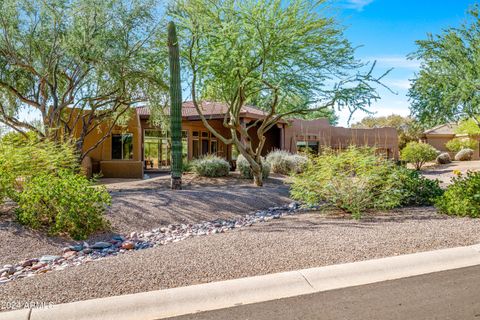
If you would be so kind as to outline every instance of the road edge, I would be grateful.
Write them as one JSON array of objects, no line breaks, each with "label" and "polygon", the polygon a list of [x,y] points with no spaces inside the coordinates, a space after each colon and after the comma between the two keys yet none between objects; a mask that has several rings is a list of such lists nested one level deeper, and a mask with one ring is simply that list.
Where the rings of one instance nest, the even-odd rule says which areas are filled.
[{"label": "road edge", "polygon": [[471,246],[452,248],[336,265],[223,281],[170,289],[95,299],[56,305],[46,309],[30,309],[0,313],[0,320],[20,319],[35,320],[61,319],[66,320],[147,320],[160,319],[205,311],[216,310],[241,305],[268,301],[325,291],[392,280],[472,266],[480,265],[480,244]]}]

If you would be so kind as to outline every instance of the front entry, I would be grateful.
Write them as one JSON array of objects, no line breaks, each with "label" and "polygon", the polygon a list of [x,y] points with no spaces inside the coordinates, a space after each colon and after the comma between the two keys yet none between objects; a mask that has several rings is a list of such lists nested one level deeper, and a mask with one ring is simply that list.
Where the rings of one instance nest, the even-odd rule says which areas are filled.
[{"label": "front entry", "polygon": [[163,170],[167,171],[170,170],[171,148],[170,141],[166,133],[160,130],[152,129],[145,129],[144,134],[144,162],[145,170]]}]

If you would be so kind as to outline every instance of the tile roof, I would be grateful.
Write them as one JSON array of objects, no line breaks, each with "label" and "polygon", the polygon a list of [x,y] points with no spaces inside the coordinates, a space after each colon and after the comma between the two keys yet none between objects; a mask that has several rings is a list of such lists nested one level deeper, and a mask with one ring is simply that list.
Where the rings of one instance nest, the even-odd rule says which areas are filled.
[{"label": "tile roof", "polygon": [[[224,114],[228,111],[228,107],[226,104],[217,102],[202,102],[201,107],[202,113],[209,118],[223,118]],[[199,115],[195,107],[191,101],[183,102],[182,111],[182,117],[187,118],[191,118],[198,119]],[[264,116],[265,112],[254,107],[250,106],[244,106],[240,112],[241,117],[246,117],[259,118]],[[150,115],[150,108],[146,106],[136,107],[137,113],[141,116],[146,117]],[[169,110],[167,107],[166,113],[169,114]]]},{"label": "tile roof", "polygon": [[448,124],[443,124],[430,129],[425,131],[424,134],[433,134],[450,135],[454,135],[455,133],[455,129],[457,128],[457,124],[453,123],[446,123]]}]

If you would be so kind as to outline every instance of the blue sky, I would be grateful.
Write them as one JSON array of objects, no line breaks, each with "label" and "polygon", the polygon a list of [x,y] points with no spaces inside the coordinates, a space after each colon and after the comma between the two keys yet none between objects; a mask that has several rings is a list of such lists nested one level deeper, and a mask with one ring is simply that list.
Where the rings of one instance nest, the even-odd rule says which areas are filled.
[{"label": "blue sky", "polygon": [[[375,111],[377,115],[387,115],[394,114],[409,115],[409,104],[407,94],[410,79],[412,79],[419,66],[418,62],[406,60],[406,55],[415,50],[415,40],[424,39],[427,33],[439,33],[446,27],[459,25],[466,19],[466,10],[476,1],[457,0],[341,0],[337,5],[336,13],[337,19],[347,28],[344,35],[356,46],[363,46],[357,49],[357,57],[363,60],[377,61],[379,75],[384,71],[390,68],[395,68],[384,81],[397,95],[390,93],[386,90],[379,90],[382,99],[372,105],[371,111]],[[340,125],[347,126],[348,114],[343,111],[340,115]],[[365,113],[356,113],[353,118],[352,123],[365,117]]]}]

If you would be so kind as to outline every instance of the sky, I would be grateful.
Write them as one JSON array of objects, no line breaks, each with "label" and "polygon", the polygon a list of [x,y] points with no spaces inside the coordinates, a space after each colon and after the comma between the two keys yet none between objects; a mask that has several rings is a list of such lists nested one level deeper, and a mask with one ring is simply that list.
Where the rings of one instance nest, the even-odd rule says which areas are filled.
[{"label": "sky", "polygon": [[[445,28],[452,26],[459,26],[466,18],[466,11],[476,1],[458,0],[342,0],[336,5],[335,14],[338,21],[346,27],[345,36],[351,41],[354,46],[362,46],[357,49],[357,58],[366,61],[377,61],[377,70],[376,74],[380,75],[389,68],[394,68],[384,80],[385,84],[391,88],[396,94],[391,93],[386,90],[378,90],[382,99],[372,104],[370,110],[375,112],[379,116],[394,114],[409,115],[409,104],[407,93],[410,84],[409,80],[413,78],[419,67],[419,61],[408,61],[405,57],[416,49],[415,41],[426,38],[427,33],[439,34]],[[349,112],[340,112],[339,126],[347,126]],[[351,124],[365,117],[365,113],[359,112],[354,114]]]},{"label": "sky", "polygon": [[[384,116],[394,114],[406,115],[410,114],[407,93],[410,84],[409,80],[413,78],[419,67],[419,62],[407,60],[406,56],[415,50],[415,41],[426,38],[427,33],[439,34],[444,28],[460,25],[466,18],[466,12],[469,7],[474,4],[476,0],[326,0],[332,3],[331,12],[345,29],[345,35],[357,49],[357,57],[363,61],[377,62],[375,74],[380,75],[389,69],[394,68],[383,81],[394,93],[379,87],[378,91],[381,97],[379,101],[373,103],[370,109],[377,116]],[[348,124],[349,115],[348,111],[339,112],[339,125],[345,127],[362,119],[367,115],[362,112],[356,112]],[[22,113],[22,118],[30,120],[36,118],[34,114]]]}]

